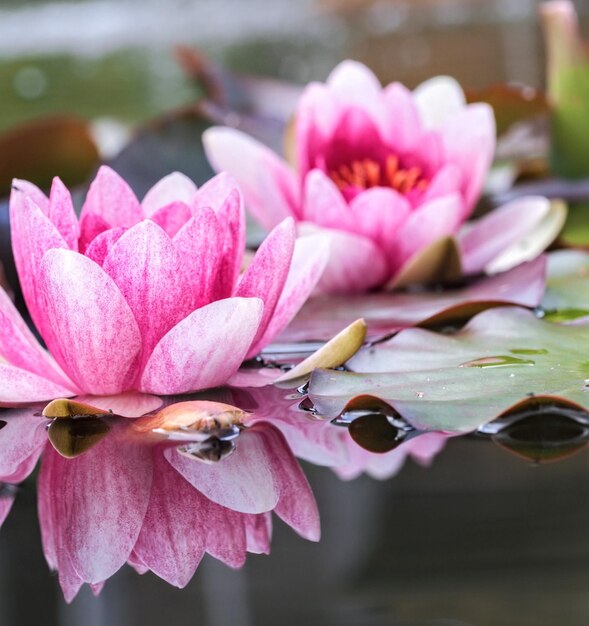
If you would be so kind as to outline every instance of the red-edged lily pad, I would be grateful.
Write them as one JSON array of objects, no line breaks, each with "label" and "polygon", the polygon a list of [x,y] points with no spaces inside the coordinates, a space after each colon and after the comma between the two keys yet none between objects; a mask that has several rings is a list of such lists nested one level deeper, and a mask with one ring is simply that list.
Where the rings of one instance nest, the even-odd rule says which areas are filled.
[{"label": "red-edged lily pad", "polygon": [[531,312],[511,307],[485,311],[477,316],[461,330],[451,335],[437,333],[422,329],[408,329],[386,342],[364,348],[348,363],[350,371],[316,370],[311,378],[309,389],[311,400],[319,412],[328,416],[337,416],[353,397],[363,394],[371,394],[387,402],[418,429],[462,433],[471,431],[496,418],[518,403],[537,396],[546,396],[589,411],[589,359],[586,352],[589,341],[589,324],[563,325],[539,319]]}]

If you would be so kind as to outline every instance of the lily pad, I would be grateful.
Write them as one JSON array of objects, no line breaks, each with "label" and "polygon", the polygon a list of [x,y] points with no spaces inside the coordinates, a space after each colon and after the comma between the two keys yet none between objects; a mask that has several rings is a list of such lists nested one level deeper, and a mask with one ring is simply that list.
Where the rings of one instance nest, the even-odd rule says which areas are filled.
[{"label": "lily pad", "polygon": [[548,257],[547,288],[542,304],[543,309],[549,312],[556,312],[564,315],[564,319],[572,319],[585,315],[589,315],[589,253],[577,250],[564,250],[551,253]]},{"label": "lily pad", "polygon": [[589,410],[589,360],[587,356],[589,341],[589,324],[570,326],[545,321],[522,309],[507,307],[482,312],[461,330],[450,336],[421,329],[405,330],[389,341],[362,349],[348,364],[350,372],[316,370],[310,379],[309,396],[320,415],[336,417],[351,399],[360,394],[371,394],[387,402],[418,430],[437,430],[455,433],[469,432],[496,418],[517,403],[536,396],[547,396],[573,405],[585,410]]},{"label": "lily pad", "polygon": [[424,291],[412,293],[379,293],[357,296],[325,296],[312,299],[304,307],[278,340],[277,344],[316,340],[327,340],[358,318],[363,317],[367,325],[367,338],[372,341],[411,326],[461,322],[488,308],[509,304],[533,308],[539,304],[544,293],[545,257],[539,257],[508,272],[476,281],[466,287],[441,291]]}]

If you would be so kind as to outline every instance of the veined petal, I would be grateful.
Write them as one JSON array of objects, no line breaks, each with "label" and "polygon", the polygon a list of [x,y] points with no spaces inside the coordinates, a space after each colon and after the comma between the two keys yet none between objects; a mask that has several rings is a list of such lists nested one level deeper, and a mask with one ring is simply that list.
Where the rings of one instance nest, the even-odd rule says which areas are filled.
[{"label": "veined petal", "polygon": [[11,202],[24,202],[24,198],[30,197],[33,201],[41,210],[46,215],[48,215],[49,209],[49,200],[45,193],[32,183],[22,179],[13,179],[12,184],[12,192],[19,192],[15,194],[11,194]]},{"label": "veined petal", "polygon": [[7,406],[52,400],[58,397],[71,396],[76,395],[76,387],[69,388],[52,381],[47,378],[17,367],[0,362],[0,404]]},{"label": "veined petal", "polygon": [[299,195],[294,174],[287,164],[268,148],[244,133],[231,128],[214,127],[206,130],[202,137],[208,159],[217,171],[227,171],[236,178],[244,194],[246,205],[256,220],[264,227],[269,230],[289,216],[296,215]]},{"label": "veined petal", "polygon": [[[86,253],[88,248],[98,236],[110,230],[110,226],[103,217],[97,214],[88,212],[80,217],[80,236],[78,244],[79,252],[83,254]],[[118,227],[125,231],[127,227]]]},{"label": "veined petal", "polygon": [[238,512],[216,504],[208,500],[206,551],[212,556],[232,568],[239,568],[244,565],[246,558],[247,543],[246,532],[243,518],[244,514]]},{"label": "veined petal", "polygon": [[163,229],[167,233],[169,237],[173,238],[178,232],[190,219],[192,215],[192,211],[189,205],[181,201],[175,201],[160,208],[151,215],[151,220]]},{"label": "veined petal", "polygon": [[220,172],[212,178],[205,182],[199,189],[191,205],[194,211],[205,207],[210,208],[218,215],[222,206],[230,195],[236,191],[240,194],[240,189],[237,181],[229,172]]},{"label": "veined petal", "polygon": [[81,212],[81,219],[90,214],[98,215],[111,227],[130,227],[143,219],[144,217],[142,208],[134,193],[126,182],[113,170],[107,166],[101,166],[95,178],[91,184]]},{"label": "veined petal", "polygon": [[277,303],[282,292],[288,275],[294,250],[295,238],[295,227],[292,218],[287,218],[271,232],[258,249],[251,264],[243,275],[235,291],[234,295],[238,297],[260,297],[264,304],[263,315],[256,335],[253,341],[254,345],[262,337],[274,313]]},{"label": "veined petal", "polygon": [[156,346],[145,367],[141,380],[140,387],[142,391],[163,395],[189,392],[221,385],[236,372],[244,358],[257,332],[263,314],[263,302],[256,298],[230,298],[215,302],[195,311],[180,322],[165,335]]},{"label": "veined petal", "polygon": [[102,232],[93,238],[91,242],[85,250],[85,256],[89,258],[102,267],[111,249],[114,245],[128,229],[124,227],[119,227],[117,228],[109,229]]},{"label": "veined petal", "polygon": [[38,375],[51,381],[57,385],[72,390],[76,389],[74,384],[70,381],[47,351],[43,349],[22,318],[13,303],[4,290],[0,289],[0,357],[4,358],[10,364]]},{"label": "veined petal", "polygon": [[129,418],[137,418],[154,411],[161,407],[163,403],[163,399],[156,396],[137,392],[130,391],[110,396],[99,396],[85,395],[76,397],[76,401],[85,404],[96,407],[100,409],[111,411],[113,414]]},{"label": "veined petal", "polygon": [[446,160],[458,166],[463,174],[462,190],[465,200],[465,208],[464,219],[468,215],[480,195],[485,179],[494,155],[496,131],[493,111],[491,107],[484,103],[477,103],[464,108],[445,123],[440,130],[445,151]]},{"label": "veined petal", "polygon": [[205,552],[208,523],[208,501],[200,492],[189,484],[165,459],[161,450],[157,448],[153,450],[153,478],[149,504],[134,551],[142,563],[158,576],[174,586],[182,588],[186,586],[194,574]]},{"label": "veined petal", "polygon": [[55,226],[30,197],[23,197],[23,192],[13,186],[10,203],[10,216],[12,244],[15,262],[23,295],[29,312],[36,326],[43,336],[45,330],[46,322],[42,313],[39,309],[40,301],[38,272],[41,260],[46,251],[53,248],[68,248],[67,244]]},{"label": "veined petal", "polygon": [[162,229],[150,220],[144,220],[124,233],[111,249],[103,265],[103,269],[113,280],[132,311],[142,336],[143,355],[141,360],[145,363],[157,343],[168,331],[189,314],[193,307],[193,299],[183,261],[172,241]]},{"label": "veined petal", "polygon": [[261,513],[273,510],[280,498],[280,489],[270,462],[270,452],[264,439],[256,432],[246,430],[240,435],[234,453],[214,464],[205,464],[197,460],[188,458],[180,454],[174,449],[167,449],[164,454],[169,462],[191,485],[217,504],[242,513]]},{"label": "veined petal", "polygon": [[159,209],[175,202],[182,202],[191,207],[198,188],[191,179],[182,173],[178,172],[173,172],[160,180],[147,192],[141,204],[145,216],[151,218]]},{"label": "veined petal", "polygon": [[413,92],[413,98],[421,119],[424,129],[438,129],[449,119],[465,107],[466,99],[463,91],[459,83],[451,77],[445,76],[438,76],[421,83]]},{"label": "veined petal", "polygon": [[49,473],[44,480],[44,498],[51,498],[51,503],[44,502],[44,513],[49,517],[56,554],[51,554],[51,541],[46,543],[51,561],[57,558],[60,569],[63,558],[69,557],[76,572],[86,582],[95,584],[106,580],[126,562],[138,538],[148,505],[152,478],[152,457],[143,445],[127,440],[123,432],[124,427],[119,427],[85,453],[73,459],[65,459],[48,445],[43,458],[41,473]]},{"label": "veined petal", "polygon": [[25,479],[33,470],[47,440],[47,436],[45,428],[45,419],[35,415],[32,409],[6,411],[1,418],[7,423],[0,431],[0,481],[5,481],[18,483]]},{"label": "veined petal", "polygon": [[113,280],[95,263],[82,255],[66,250],[49,250],[41,263],[39,275],[40,287],[44,300],[43,311],[51,331],[44,336],[52,354],[68,375],[86,392],[101,395],[113,394],[130,388],[135,377],[141,346],[141,335],[131,309]]},{"label": "veined petal", "polygon": [[222,256],[220,260],[213,295],[216,300],[228,297],[232,294],[233,290],[241,271],[245,246],[246,229],[245,214],[242,198],[238,189],[234,189],[225,200],[217,212],[218,222],[221,230],[222,250]]},{"label": "veined petal", "polygon": [[212,208],[204,207],[195,211],[193,216],[179,231],[174,238],[173,242],[182,260],[183,265],[190,279],[190,289],[192,292],[194,309],[199,308],[214,300],[218,291],[219,269],[223,256],[224,232]]},{"label": "veined petal", "polygon": [[78,240],[80,232],[78,220],[74,208],[70,192],[58,177],[54,177],[52,185],[49,200],[48,217],[58,230],[70,249],[78,251]]},{"label": "veined petal", "polygon": [[286,327],[292,320],[309,297],[320,280],[328,262],[330,251],[330,237],[324,233],[299,237],[295,242],[294,249],[288,275],[269,323],[261,337],[250,347],[247,357],[251,357],[258,353],[261,349],[273,341]]},{"label": "veined petal", "polygon": [[247,551],[256,554],[270,554],[270,549],[272,534],[272,517],[270,513],[264,513],[255,515],[247,514],[242,514],[245,529],[247,546]]},{"label": "veined petal", "polygon": [[317,505],[309,484],[303,472],[289,447],[281,432],[269,423],[260,423],[250,428],[250,434],[254,431],[263,440],[275,480],[279,486],[279,500],[273,511],[302,537],[312,541],[318,541],[320,537],[320,525]]},{"label": "veined petal", "polygon": [[322,171],[318,169],[313,169],[305,176],[304,187],[303,218],[307,221],[312,222],[324,227],[355,232],[357,225],[357,221],[346,201],[334,182]]}]

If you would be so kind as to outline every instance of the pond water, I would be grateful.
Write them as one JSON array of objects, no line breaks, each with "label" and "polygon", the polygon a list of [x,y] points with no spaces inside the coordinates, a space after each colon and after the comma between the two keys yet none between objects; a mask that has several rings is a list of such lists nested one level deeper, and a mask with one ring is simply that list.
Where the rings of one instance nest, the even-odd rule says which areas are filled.
[{"label": "pond water", "polygon": [[[203,626],[553,626],[587,624],[589,597],[589,523],[587,423],[566,409],[558,413],[562,420],[543,423],[538,433],[521,420],[509,433],[494,437],[492,425],[485,433],[448,439],[429,467],[407,460],[397,473],[384,481],[365,475],[346,481],[320,460],[330,447],[314,453],[316,463],[300,461],[318,503],[322,534],[321,542],[305,541],[275,515],[271,556],[248,554],[244,568],[233,570],[207,554],[185,589],[179,591],[151,573],[140,575],[126,565],[110,579],[97,599],[86,585],[70,605],[65,603],[56,575],[50,573],[42,551],[36,485],[39,469],[16,489],[4,484],[0,502],[16,499],[0,533],[0,623],[2,626],[149,626],[163,623],[198,624]],[[433,74],[454,74],[467,88],[515,79],[536,86],[542,85],[543,63],[534,2],[8,2],[0,9],[0,129],[47,114],[70,112],[89,119],[107,118],[127,128],[192,101],[197,94],[170,53],[177,42],[199,45],[213,58],[233,69],[301,82],[322,77],[343,57],[356,57],[373,67],[383,82],[399,79],[412,87]],[[325,442],[307,433],[326,427],[348,438],[346,427],[313,420],[307,413],[293,408],[308,437],[302,444],[285,425],[284,434],[303,460],[314,456],[307,443]],[[288,425],[294,391],[279,391],[275,402],[264,408],[264,419]],[[91,455],[119,428],[119,421],[107,415],[110,430],[91,424]],[[15,416],[11,409],[0,413],[0,448]],[[209,397],[250,409],[245,393]],[[373,431],[384,426],[365,423],[366,431],[354,433],[369,448]],[[231,448],[221,444],[196,452],[208,458]],[[534,463],[566,452],[580,452],[555,464]],[[45,437],[45,418],[38,417],[29,432],[42,430]],[[92,530],[98,544],[105,530],[99,524]],[[531,360],[527,351],[509,359]],[[145,444],[142,453],[150,456],[154,443]],[[54,439],[63,445],[64,438],[54,429]],[[84,472],[72,473],[72,485]]]}]

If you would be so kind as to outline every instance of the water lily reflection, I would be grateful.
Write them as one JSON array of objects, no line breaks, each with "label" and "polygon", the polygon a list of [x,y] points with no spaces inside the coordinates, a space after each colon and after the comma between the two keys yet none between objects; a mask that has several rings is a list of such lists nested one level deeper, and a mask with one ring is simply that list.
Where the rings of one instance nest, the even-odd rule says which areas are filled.
[{"label": "water lily reflection", "polygon": [[[171,584],[182,587],[189,582],[205,552],[232,567],[243,566],[247,552],[269,553],[273,511],[303,537],[312,540],[319,539],[319,520],[316,504],[307,481],[280,432],[270,424],[257,424],[241,431],[234,452],[217,463],[207,464],[178,451],[178,442],[153,432],[136,421],[101,415],[95,418],[108,421],[108,432],[76,458],[66,458],[47,443],[46,420],[28,410],[4,412],[5,427],[0,432],[0,481],[18,483],[27,477],[42,456],[38,482],[39,514],[44,553],[51,568],[57,571],[65,597],[70,602],[85,582],[97,593],[104,582],[127,562],[141,573],[150,570]],[[75,418],[56,418],[75,422]]]}]

